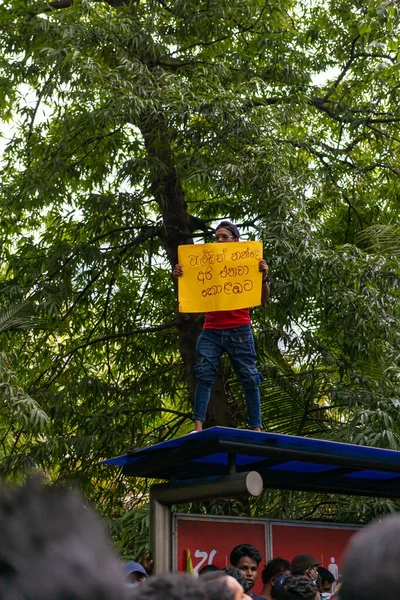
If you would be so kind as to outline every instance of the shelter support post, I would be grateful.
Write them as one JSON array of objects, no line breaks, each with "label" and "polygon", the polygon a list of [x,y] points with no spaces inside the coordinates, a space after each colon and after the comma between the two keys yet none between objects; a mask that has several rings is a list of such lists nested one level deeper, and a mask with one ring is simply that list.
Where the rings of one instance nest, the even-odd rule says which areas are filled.
[{"label": "shelter support post", "polygon": [[150,545],[153,561],[154,559],[154,572],[157,574],[168,572],[172,570],[172,536],[171,513],[171,506],[160,502],[151,489],[156,486],[151,486],[150,493]]},{"label": "shelter support post", "polygon": [[171,515],[171,505],[196,501],[206,501],[221,498],[233,498],[243,496],[257,496],[262,492],[263,484],[260,474],[255,471],[241,473],[232,473],[227,475],[182,481],[178,483],[157,484],[150,487],[150,543],[154,562],[155,574],[172,571],[172,538]]}]

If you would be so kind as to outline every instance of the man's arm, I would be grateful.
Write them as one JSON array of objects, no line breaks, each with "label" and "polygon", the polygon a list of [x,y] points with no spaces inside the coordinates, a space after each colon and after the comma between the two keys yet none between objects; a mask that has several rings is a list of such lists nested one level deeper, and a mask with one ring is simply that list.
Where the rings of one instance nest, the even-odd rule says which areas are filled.
[{"label": "man's arm", "polygon": [[268,285],[267,278],[269,270],[269,268],[265,260],[264,259],[260,261],[259,266],[259,270],[262,274],[262,282],[261,299],[261,303],[264,304],[268,301],[270,294],[270,290]]}]

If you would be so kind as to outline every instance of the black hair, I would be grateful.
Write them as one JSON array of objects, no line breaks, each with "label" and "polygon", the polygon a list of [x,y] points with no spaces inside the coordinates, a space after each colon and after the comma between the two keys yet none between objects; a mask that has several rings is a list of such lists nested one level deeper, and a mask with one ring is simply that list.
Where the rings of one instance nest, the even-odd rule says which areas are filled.
[{"label": "black hair", "polygon": [[207,586],[204,585],[204,581],[210,574],[206,575],[201,578],[196,578],[189,574],[183,573],[169,573],[151,577],[133,589],[130,598],[133,600],[208,600]]},{"label": "black hair", "polygon": [[265,566],[261,575],[263,584],[267,584],[274,577],[278,577],[283,574],[284,571],[290,571],[291,567],[290,562],[280,557],[270,560]]},{"label": "black hair", "polygon": [[339,593],[340,600],[375,600],[383,597],[387,600],[399,600],[399,572],[398,567],[400,560],[400,514],[394,514],[389,516],[382,517],[382,521],[376,521],[357,532],[351,539],[343,560],[341,571],[341,577],[342,581]]},{"label": "black hair", "polygon": [[318,589],[314,582],[307,577],[303,576],[289,576],[283,581],[278,598],[280,600],[315,600],[318,593]]},{"label": "black hair", "polygon": [[222,571],[215,565],[211,564],[203,567],[199,570],[198,575],[201,576],[207,573],[219,571]]},{"label": "black hair", "polygon": [[0,487],[0,599],[5,600],[16,598],[28,598],[32,600],[119,600],[124,597],[124,581],[121,567],[100,520],[77,493],[64,487],[39,485],[35,480],[16,488]]},{"label": "black hair", "polygon": [[231,552],[230,557],[230,561],[233,566],[237,566],[239,560],[243,557],[248,557],[255,561],[258,566],[262,559],[261,554],[253,545],[247,544],[240,544],[234,548]]},{"label": "black hair", "polygon": [[244,593],[246,593],[247,594],[250,588],[248,583],[246,579],[241,570],[236,567],[232,566],[226,566],[221,570],[225,573],[230,576],[231,576],[239,582],[243,589]]},{"label": "black hair", "polygon": [[332,584],[336,581],[335,578],[331,572],[327,569],[323,567],[318,567],[317,570],[318,570],[318,574],[320,578],[321,584],[321,586],[323,582],[328,582],[326,583]]}]

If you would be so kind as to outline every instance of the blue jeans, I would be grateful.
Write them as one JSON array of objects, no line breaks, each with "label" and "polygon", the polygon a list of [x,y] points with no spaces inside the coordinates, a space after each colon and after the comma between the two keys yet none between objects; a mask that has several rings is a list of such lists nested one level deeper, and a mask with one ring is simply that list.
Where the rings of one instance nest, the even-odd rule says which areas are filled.
[{"label": "blue jeans", "polygon": [[235,328],[222,330],[212,329],[204,329],[197,340],[196,347],[198,362],[194,368],[197,376],[197,385],[195,393],[193,421],[198,420],[204,422],[213,383],[218,371],[219,362],[223,353],[227,353],[234,370],[240,379],[244,392],[249,420],[249,427],[253,429],[262,426],[260,406],[260,399],[259,386],[262,380],[262,376],[256,368],[256,356],[252,331],[250,324]]}]

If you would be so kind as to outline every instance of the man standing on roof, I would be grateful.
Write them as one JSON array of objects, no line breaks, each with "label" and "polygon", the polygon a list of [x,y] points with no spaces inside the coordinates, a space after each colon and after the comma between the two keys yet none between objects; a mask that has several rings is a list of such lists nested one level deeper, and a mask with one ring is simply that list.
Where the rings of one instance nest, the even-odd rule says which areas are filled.
[{"label": "man standing on roof", "polygon": [[[196,431],[202,430],[205,419],[212,386],[218,371],[219,362],[223,353],[227,353],[234,370],[240,379],[244,392],[249,420],[249,428],[255,431],[261,431],[262,424],[261,419],[259,386],[262,380],[262,376],[256,368],[256,356],[250,318],[250,308],[228,311],[216,311],[207,313],[203,330],[197,341],[196,348],[198,359],[195,369],[197,377],[197,385],[195,393],[193,419]],[[222,221],[216,228],[216,243],[238,242],[240,237],[239,229],[229,221]],[[265,260],[261,260],[259,264],[259,271],[263,274],[261,303],[264,304],[268,299],[270,294],[267,278],[269,268]],[[177,278],[183,275],[182,267],[178,264],[173,268],[173,276]]]}]

